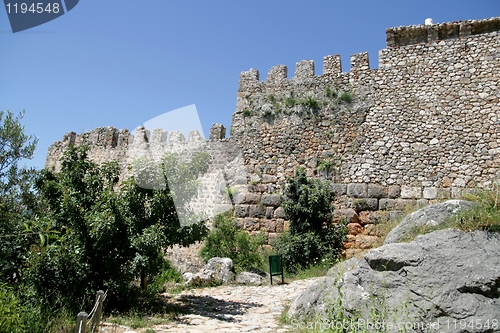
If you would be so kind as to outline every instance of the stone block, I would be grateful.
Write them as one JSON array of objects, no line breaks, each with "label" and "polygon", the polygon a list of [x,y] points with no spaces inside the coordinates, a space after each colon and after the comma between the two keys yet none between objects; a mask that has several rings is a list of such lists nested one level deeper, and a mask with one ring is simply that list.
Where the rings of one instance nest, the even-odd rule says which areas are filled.
[{"label": "stone block", "polygon": [[446,176],[442,178],[442,186],[445,187],[451,187],[452,181],[449,177]]},{"label": "stone block", "polygon": [[285,223],[284,219],[276,219],[276,232],[283,232],[284,230],[284,221]]},{"label": "stone block", "polygon": [[349,208],[347,209],[334,210],[334,220],[337,221],[345,220],[348,223],[358,223],[359,221],[359,217],[357,213],[354,209]]},{"label": "stone block", "polygon": [[232,209],[232,205],[230,204],[216,204],[214,208],[214,215],[218,215],[228,211]]},{"label": "stone block", "polygon": [[353,236],[363,233],[364,229],[359,223],[348,223],[347,226],[349,235],[355,235]]},{"label": "stone block", "polygon": [[438,189],[435,187],[425,187],[423,191],[423,198],[428,199],[433,199],[437,198]]},{"label": "stone block", "polygon": [[261,199],[261,195],[256,193],[248,192],[245,197],[244,201],[241,203],[250,204],[257,204],[259,203]]},{"label": "stone block", "polygon": [[364,211],[359,213],[359,224],[363,225],[372,224],[378,224],[387,219],[387,212],[375,211]]},{"label": "stone block", "polygon": [[404,199],[398,198],[400,199],[395,199],[395,205],[394,209],[397,210],[405,211],[408,210],[413,210],[417,208],[417,201],[413,199]]},{"label": "stone block", "polygon": [[277,194],[264,194],[261,199],[262,204],[266,205],[267,206],[272,206],[276,207],[280,205],[281,203],[281,195]]},{"label": "stone block", "polygon": [[382,210],[390,210],[394,209],[395,205],[395,199],[383,198],[379,200],[379,209]]},{"label": "stone block", "polygon": [[263,174],[262,177],[261,181],[263,184],[268,183],[276,183],[277,181],[277,177],[273,175]]},{"label": "stone block", "polygon": [[236,218],[235,221],[236,227],[239,229],[244,229],[245,224],[244,222],[244,218]]},{"label": "stone block", "polygon": [[234,214],[234,216],[239,217],[243,217],[241,218],[248,217],[248,205],[235,205]]},{"label": "stone block", "polygon": [[449,188],[438,188],[437,191],[437,199],[450,199],[451,197],[451,189]]},{"label": "stone block", "polygon": [[355,210],[358,213],[362,211],[373,211],[378,210],[378,199],[374,198],[362,198],[360,199],[354,199],[352,202],[352,206]]},{"label": "stone block", "polygon": [[256,231],[260,230],[260,219],[257,218],[247,217],[244,220],[244,228],[248,231]]},{"label": "stone block", "polygon": [[380,237],[382,232],[381,231],[380,225],[370,224],[368,224],[364,226],[364,233],[365,235],[376,236]]},{"label": "stone block", "polygon": [[422,188],[420,187],[416,187],[404,186],[404,184],[401,188],[401,198],[404,199],[420,199],[422,196]]},{"label": "stone block", "polygon": [[375,236],[365,235],[361,234],[357,234],[359,235],[356,235],[355,247],[358,249],[369,249],[373,247],[377,242],[379,238]]},{"label": "stone block", "polygon": [[264,230],[268,232],[276,232],[276,223],[274,220],[268,219],[264,219],[266,220],[261,220],[261,230]]},{"label": "stone block", "polygon": [[270,219],[273,218],[274,208],[272,207],[266,207],[265,215],[266,219]]},{"label": "stone block", "polygon": [[263,218],[265,215],[265,209],[263,206],[259,205],[250,205],[248,211],[248,216],[254,218]]},{"label": "stone block", "polygon": [[[248,186],[248,190],[252,192],[266,192],[268,188],[266,185],[260,184],[255,184],[257,185],[252,185]],[[260,201],[260,198],[259,199]]]},{"label": "stone block", "polygon": [[340,184],[332,183],[331,186],[332,193],[336,196],[342,196],[346,194],[347,192],[347,185],[345,184]]},{"label": "stone block", "polygon": [[372,183],[368,184],[368,192],[367,196],[371,198],[386,198],[388,195],[388,191],[387,187],[377,184],[370,184]]},{"label": "stone block", "polygon": [[388,197],[394,199],[399,197],[401,193],[401,189],[399,185],[392,185],[388,187]]},{"label": "stone block", "polygon": [[281,207],[279,207],[274,210],[274,218],[283,219],[285,218],[285,213],[283,208]]},{"label": "stone block", "polygon": [[367,197],[367,188],[366,184],[362,183],[352,183],[347,185],[347,194],[349,197],[358,198],[363,198]]},{"label": "stone block", "polygon": [[271,244],[277,239],[278,235],[277,233],[268,233],[268,244]]}]

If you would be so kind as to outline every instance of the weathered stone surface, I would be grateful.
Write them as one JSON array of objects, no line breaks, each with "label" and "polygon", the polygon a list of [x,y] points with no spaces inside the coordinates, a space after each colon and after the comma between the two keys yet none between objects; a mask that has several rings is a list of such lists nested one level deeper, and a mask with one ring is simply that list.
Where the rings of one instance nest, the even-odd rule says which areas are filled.
[{"label": "weathered stone surface", "polygon": [[261,195],[257,194],[258,193],[247,192],[245,198],[241,203],[246,204],[257,204],[259,203],[261,199]]},{"label": "weathered stone surface", "polygon": [[256,273],[251,272],[247,272],[245,271],[237,275],[235,280],[237,284],[251,285],[255,285],[259,286],[263,283],[264,283],[266,279],[260,275]]},{"label": "weathered stone surface", "polygon": [[266,207],[265,214],[265,218],[268,219],[272,219],[274,215],[274,208],[272,207]]},{"label": "weathered stone surface", "polygon": [[269,232],[276,232],[276,222],[273,220],[269,219],[265,219],[261,221],[261,229],[266,231]]},{"label": "weathered stone surface", "polygon": [[261,218],[265,216],[265,207],[264,207],[260,205],[250,205],[248,211],[248,216],[250,217],[257,218]]},{"label": "weathered stone surface", "polygon": [[348,231],[350,235],[355,235],[353,236],[363,233],[364,229],[359,223],[348,223],[347,225]]},{"label": "weathered stone surface", "polygon": [[386,198],[388,195],[388,191],[387,187],[381,185],[375,184],[370,183],[369,185],[368,183],[368,187],[367,192],[368,190],[367,196],[371,198]]},{"label": "weathered stone surface", "polygon": [[[342,309],[347,319],[355,310],[364,321],[370,320],[370,311],[376,307],[380,313],[388,313],[391,317],[385,319],[395,323],[401,322],[442,323],[437,332],[456,332],[460,330],[446,328],[445,322],[485,322],[498,317],[500,305],[499,291],[500,271],[500,235],[481,231],[468,233],[456,230],[446,229],[417,237],[414,242],[388,244],[370,251],[361,259],[353,258],[331,269],[326,277],[313,284],[291,303],[288,315],[294,318],[316,315],[323,317],[332,304],[339,304],[339,290],[342,294]],[[491,328],[475,327],[471,332],[495,332]]]},{"label": "weathered stone surface", "polygon": [[406,199],[418,199],[422,197],[422,191],[421,187],[414,187],[406,186],[402,186],[401,189],[401,198]]},{"label": "weathered stone surface", "polygon": [[377,242],[379,238],[375,236],[366,235],[362,234],[357,234],[359,235],[356,235],[355,247],[358,249],[369,249],[373,247]]},{"label": "weathered stone surface", "polygon": [[471,208],[473,204],[471,202],[459,200],[450,200],[439,204],[436,204],[425,207],[406,216],[399,225],[389,232],[384,242],[384,244],[396,243],[405,237],[413,228],[426,225],[432,226],[437,225],[443,222],[448,218],[461,210]]},{"label": "weathered stone surface", "polygon": [[234,270],[232,260],[229,258],[224,258],[214,257],[209,260],[203,270],[193,275],[189,281],[189,284],[197,285],[203,283],[215,282],[217,283],[226,284],[230,283],[232,279],[234,274]]},{"label": "weathered stone surface", "polygon": [[378,224],[388,219],[388,212],[378,211],[364,211],[359,213],[359,222],[361,225],[372,224]]},{"label": "weathered stone surface", "polygon": [[277,181],[277,177],[273,175],[264,174],[261,181],[263,184],[270,183],[275,183]]},{"label": "weathered stone surface", "polygon": [[359,212],[364,211],[373,211],[378,210],[378,199],[374,198],[363,198],[359,199],[355,199],[352,201],[352,205],[355,211],[359,213]]},{"label": "weathered stone surface", "polygon": [[336,196],[342,196],[346,194],[347,192],[347,186],[346,184],[342,184],[332,183],[331,186],[332,193]]},{"label": "weathered stone surface", "polygon": [[423,198],[428,199],[435,199],[437,198],[438,190],[436,187],[426,187],[428,188],[424,188],[423,193]]},{"label": "weathered stone surface", "polygon": [[398,198],[400,196],[401,190],[400,186],[396,185],[392,185],[388,187],[388,197],[394,199],[394,198]]},{"label": "weathered stone surface", "polygon": [[274,217],[280,219],[284,219],[285,217],[285,213],[283,208],[282,207],[278,207],[278,208],[274,210]]},{"label": "weathered stone surface", "polygon": [[349,197],[358,198],[366,198],[367,196],[367,185],[363,183],[353,183],[347,185],[347,194]]},{"label": "weathered stone surface", "polygon": [[284,222],[286,222],[282,219],[276,219],[276,232],[283,232],[284,230]]},{"label": "weathered stone surface", "polygon": [[243,218],[248,216],[248,205],[235,205],[234,212],[234,216],[238,217],[242,217]]},{"label": "weathered stone surface", "polygon": [[344,220],[348,223],[357,223],[359,222],[359,218],[358,214],[355,210],[351,208],[346,208],[348,209],[344,209],[336,210],[333,212],[335,221],[340,222],[338,221]]},{"label": "weathered stone surface", "polygon": [[261,199],[262,203],[263,204],[267,206],[272,206],[276,207],[280,205],[281,203],[281,196],[278,194],[264,194]]},{"label": "weathered stone surface", "polygon": [[395,208],[395,199],[383,198],[379,200],[379,209],[382,210],[391,210]]},{"label": "weathered stone surface", "polygon": [[255,231],[260,230],[260,228],[259,219],[257,218],[246,217],[244,220],[244,228],[249,231]]}]

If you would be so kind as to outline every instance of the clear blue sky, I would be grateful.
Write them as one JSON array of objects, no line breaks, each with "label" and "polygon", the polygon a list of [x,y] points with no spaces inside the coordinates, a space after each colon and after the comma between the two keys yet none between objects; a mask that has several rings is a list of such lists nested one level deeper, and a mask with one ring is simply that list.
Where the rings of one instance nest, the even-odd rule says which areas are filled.
[{"label": "clear blue sky", "polygon": [[385,48],[385,28],[403,25],[421,24],[430,16],[435,23],[500,16],[500,0],[405,1],[345,0],[314,1],[166,0],[82,0],[74,9],[57,19],[23,32],[12,34],[5,9],[0,8],[0,110],[27,111],[23,121],[27,133],[40,137],[35,158],[26,164],[40,168],[44,165],[47,148],[69,131],[80,133],[101,126],[133,129],[148,120],[168,111],[195,103],[206,136],[212,123],[223,123],[228,129],[236,104],[239,73],[254,67],[259,70],[261,79],[265,79],[268,69],[277,64],[286,64],[292,77],[296,61],[307,59],[315,60],[316,74],[321,74],[323,55],[341,54],[344,71],[348,71],[350,54],[368,51],[372,68],[378,67],[378,50]]}]

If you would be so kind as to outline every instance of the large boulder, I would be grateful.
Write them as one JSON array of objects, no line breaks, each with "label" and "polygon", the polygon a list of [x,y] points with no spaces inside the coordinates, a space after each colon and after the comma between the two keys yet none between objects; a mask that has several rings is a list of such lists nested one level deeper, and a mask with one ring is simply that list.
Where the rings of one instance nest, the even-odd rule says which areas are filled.
[{"label": "large boulder", "polygon": [[297,319],[316,316],[324,320],[330,318],[346,318],[363,327],[377,322],[386,325],[387,331],[396,331],[403,326],[407,332],[500,332],[500,234],[483,231],[465,232],[454,229],[447,229],[420,236],[410,243],[392,243],[370,251],[361,259],[351,259],[330,270],[327,276],[313,284],[292,302],[288,315]]},{"label": "large boulder", "polygon": [[194,285],[206,283],[226,284],[230,283],[234,275],[234,270],[232,260],[229,258],[224,258],[214,257],[209,260],[203,269],[199,272],[189,277],[185,276],[188,284],[194,284]]},{"label": "large boulder", "polygon": [[263,283],[265,282],[265,278],[258,274],[252,272],[248,272],[244,271],[237,275],[235,280],[237,284],[251,285],[255,285],[259,286]]},{"label": "large boulder", "polygon": [[459,211],[469,209],[473,206],[472,202],[461,200],[449,200],[442,203],[427,206],[412,213],[407,215],[394,229],[390,231],[385,240],[383,245],[387,244],[399,242],[415,228],[425,226],[434,226],[440,224]]}]

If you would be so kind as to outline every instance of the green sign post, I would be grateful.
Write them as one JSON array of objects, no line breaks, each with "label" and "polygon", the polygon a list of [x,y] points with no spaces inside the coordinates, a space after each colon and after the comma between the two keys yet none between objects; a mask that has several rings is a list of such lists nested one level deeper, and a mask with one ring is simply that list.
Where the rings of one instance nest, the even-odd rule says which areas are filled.
[{"label": "green sign post", "polygon": [[284,279],[282,263],[282,255],[271,255],[273,256],[269,256],[270,276],[271,282],[271,286],[273,282],[272,277],[277,275],[281,275],[282,279],[282,283],[284,283]]}]

